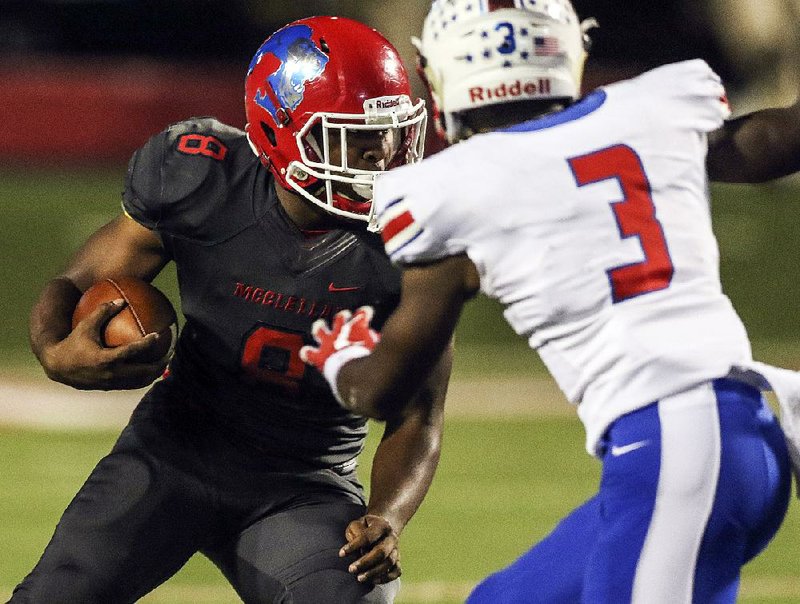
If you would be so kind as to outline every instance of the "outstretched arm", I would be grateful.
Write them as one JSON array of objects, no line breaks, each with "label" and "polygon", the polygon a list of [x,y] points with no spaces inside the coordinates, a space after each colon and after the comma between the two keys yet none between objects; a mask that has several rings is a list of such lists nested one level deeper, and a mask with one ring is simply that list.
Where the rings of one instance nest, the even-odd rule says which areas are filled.
[{"label": "outstretched arm", "polygon": [[400,303],[383,327],[379,343],[375,346],[363,326],[365,319],[364,313],[357,313],[350,322],[340,314],[334,319],[333,331],[314,330],[320,348],[303,347],[300,357],[324,373],[343,406],[357,413],[378,419],[393,420],[404,415],[410,408],[413,397],[424,382],[450,342],[464,304],[477,291],[479,284],[477,269],[467,256],[462,254],[423,265],[414,265],[404,268]]},{"label": "outstretched arm", "polygon": [[707,160],[707,169],[711,181],[737,183],[758,183],[789,175],[800,170],[800,97],[794,104],[785,108],[761,110],[726,122],[721,128],[709,135],[709,150]]},{"label": "outstretched arm", "polygon": [[96,281],[107,277],[134,276],[150,281],[168,261],[159,238],[153,233],[126,216],[120,216],[95,232],[76,253],[64,273],[48,282],[43,289],[31,313],[29,331],[31,347],[49,378],[82,389],[98,389],[137,388],[148,384],[163,371],[162,362],[148,363],[135,362],[135,358],[156,345],[156,335],[152,334],[135,343],[114,348],[104,348],[101,344],[101,329],[109,319],[124,307],[119,304],[106,304],[82,321],[73,332],[71,322],[73,311],[82,293]]},{"label": "outstretched arm", "polygon": [[444,403],[452,361],[452,347],[448,347],[429,378],[417,394],[407,414],[386,423],[383,437],[373,459],[369,502],[366,515],[351,522],[346,531],[346,542],[339,555],[362,554],[348,569],[360,580],[381,583],[393,580],[401,574],[398,551],[399,535],[420,505],[430,486],[439,458],[444,412]]}]

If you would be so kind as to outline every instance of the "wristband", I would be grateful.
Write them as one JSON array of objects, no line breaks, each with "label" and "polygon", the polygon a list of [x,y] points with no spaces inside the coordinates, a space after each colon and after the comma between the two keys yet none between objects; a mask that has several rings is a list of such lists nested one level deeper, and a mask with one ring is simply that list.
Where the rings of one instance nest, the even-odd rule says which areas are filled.
[{"label": "wristband", "polygon": [[330,355],[325,362],[323,369],[323,374],[331,388],[333,394],[337,401],[342,407],[347,408],[338,391],[337,382],[338,375],[343,365],[352,360],[366,356],[370,354],[371,350],[364,346],[359,344],[355,344],[346,347]]}]

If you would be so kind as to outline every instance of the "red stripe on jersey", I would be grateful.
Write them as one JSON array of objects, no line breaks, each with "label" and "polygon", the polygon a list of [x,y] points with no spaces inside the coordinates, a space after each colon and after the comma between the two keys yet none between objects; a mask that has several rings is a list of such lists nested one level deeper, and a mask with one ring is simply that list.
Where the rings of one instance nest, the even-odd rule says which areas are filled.
[{"label": "red stripe on jersey", "polygon": [[515,8],[515,0],[488,0],[489,12],[496,10],[507,8]]},{"label": "red stripe on jersey", "polygon": [[388,243],[390,240],[409,226],[414,223],[414,219],[409,210],[406,211],[389,221],[382,231],[381,236],[384,244]]}]

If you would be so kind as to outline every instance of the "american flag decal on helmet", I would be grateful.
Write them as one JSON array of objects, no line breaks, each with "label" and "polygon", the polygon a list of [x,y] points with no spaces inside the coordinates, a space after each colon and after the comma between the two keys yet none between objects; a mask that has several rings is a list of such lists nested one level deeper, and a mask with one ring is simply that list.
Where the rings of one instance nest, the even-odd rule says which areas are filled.
[{"label": "american flag decal on helmet", "polygon": [[379,223],[382,227],[381,235],[387,254],[391,257],[401,249],[422,234],[423,229],[416,221],[404,201],[404,197],[399,197],[388,204],[379,217]]},{"label": "american flag decal on helmet", "polygon": [[560,48],[558,38],[553,36],[535,36],[534,41],[535,54],[538,56],[555,56],[560,54]]}]

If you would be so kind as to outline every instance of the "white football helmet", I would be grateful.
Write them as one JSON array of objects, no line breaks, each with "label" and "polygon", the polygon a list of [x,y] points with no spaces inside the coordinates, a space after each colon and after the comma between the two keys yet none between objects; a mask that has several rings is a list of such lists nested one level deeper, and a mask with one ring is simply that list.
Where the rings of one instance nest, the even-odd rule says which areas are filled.
[{"label": "white football helmet", "polygon": [[458,118],[459,112],[495,104],[521,100],[578,99],[588,45],[587,30],[597,24],[593,19],[580,22],[569,0],[434,0],[425,21],[421,40],[413,39],[419,53],[419,69],[430,90],[434,106],[434,121],[438,134],[452,142],[464,137]]}]

